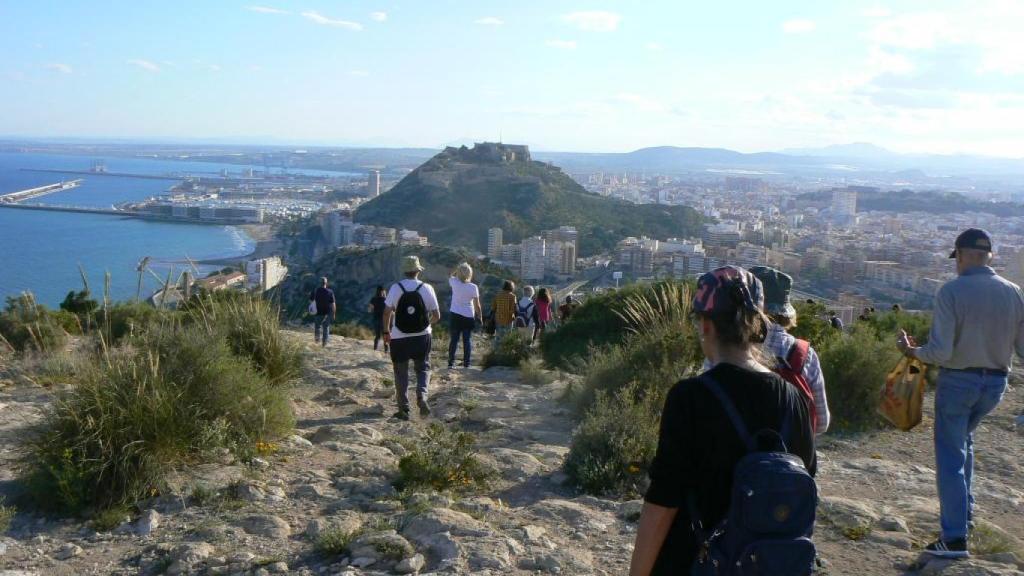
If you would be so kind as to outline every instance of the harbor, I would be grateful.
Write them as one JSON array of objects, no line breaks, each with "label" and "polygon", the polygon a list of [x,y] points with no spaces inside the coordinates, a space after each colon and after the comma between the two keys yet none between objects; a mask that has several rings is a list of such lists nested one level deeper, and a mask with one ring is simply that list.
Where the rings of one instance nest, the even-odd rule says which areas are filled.
[{"label": "harbor", "polygon": [[79,186],[83,181],[82,179],[67,181],[63,181],[56,183],[22,190],[0,195],[0,204],[11,204],[16,203],[53,193],[73,189]]}]

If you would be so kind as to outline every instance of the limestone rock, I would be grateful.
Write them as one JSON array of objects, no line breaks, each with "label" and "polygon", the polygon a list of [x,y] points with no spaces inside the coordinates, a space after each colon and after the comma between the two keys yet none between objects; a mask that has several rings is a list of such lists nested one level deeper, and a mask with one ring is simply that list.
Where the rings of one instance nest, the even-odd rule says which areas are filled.
[{"label": "limestone rock", "polygon": [[151,509],[142,513],[142,514],[135,524],[135,532],[141,536],[146,536],[150,535],[158,529],[161,521],[161,514],[155,510]]},{"label": "limestone rock", "polygon": [[422,554],[416,554],[403,560],[396,565],[394,571],[400,574],[413,574],[421,571],[427,562]]},{"label": "limestone rock", "polygon": [[79,555],[84,551],[81,547],[72,543],[66,543],[57,550],[54,556],[57,560],[67,560]]},{"label": "limestone rock", "polygon": [[170,557],[174,560],[178,560],[188,564],[194,564],[202,561],[211,556],[214,552],[213,546],[204,542],[192,542],[179,545],[172,552]]},{"label": "limestone rock", "polygon": [[389,562],[396,563],[415,554],[415,549],[407,540],[393,531],[387,531],[368,534],[358,538],[351,546],[351,556],[355,558],[367,558],[372,559],[376,562]]},{"label": "limestone rock", "polygon": [[288,523],[279,517],[272,515],[252,515],[247,517],[242,521],[241,526],[247,533],[268,538],[281,539],[288,538],[292,532]]},{"label": "limestone rock", "polygon": [[383,434],[373,427],[366,424],[352,424],[350,425],[331,425],[319,427],[310,439],[313,444],[322,444],[326,442],[333,441],[351,443],[368,443],[375,444],[383,439]]},{"label": "limestone rock", "polygon": [[446,532],[458,537],[485,537],[493,535],[493,531],[485,524],[464,513],[445,508],[437,508],[410,518],[405,524],[402,530],[403,535],[416,542],[424,540],[431,535]]}]

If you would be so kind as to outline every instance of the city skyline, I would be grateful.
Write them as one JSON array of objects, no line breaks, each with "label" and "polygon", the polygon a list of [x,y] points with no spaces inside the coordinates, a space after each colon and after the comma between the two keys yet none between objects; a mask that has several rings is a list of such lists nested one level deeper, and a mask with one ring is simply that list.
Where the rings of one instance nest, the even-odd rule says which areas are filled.
[{"label": "city skyline", "polygon": [[677,3],[572,2],[518,5],[515,10],[496,2],[420,5],[414,2],[361,0],[352,2],[239,2],[148,7],[120,1],[97,6],[70,6],[53,2],[0,4],[0,77],[10,89],[0,93],[0,136],[47,137],[317,145],[434,147],[477,140],[524,142],[539,150],[624,151],[659,145],[723,147],[745,152],[868,142],[899,152],[960,153],[1016,157],[1024,146],[1024,49],[1013,27],[1024,14],[1024,6],[1001,0],[980,3],[900,1],[849,2],[837,7],[813,2],[743,3],[742,7],[682,6]]}]

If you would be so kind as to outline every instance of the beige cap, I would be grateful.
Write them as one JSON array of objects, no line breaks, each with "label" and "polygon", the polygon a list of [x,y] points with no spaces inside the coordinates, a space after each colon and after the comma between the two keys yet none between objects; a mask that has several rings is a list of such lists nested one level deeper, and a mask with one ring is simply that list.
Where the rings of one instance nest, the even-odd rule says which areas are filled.
[{"label": "beige cap", "polygon": [[423,271],[424,269],[421,265],[418,256],[407,256],[403,258],[402,271],[403,273],[407,273]]}]

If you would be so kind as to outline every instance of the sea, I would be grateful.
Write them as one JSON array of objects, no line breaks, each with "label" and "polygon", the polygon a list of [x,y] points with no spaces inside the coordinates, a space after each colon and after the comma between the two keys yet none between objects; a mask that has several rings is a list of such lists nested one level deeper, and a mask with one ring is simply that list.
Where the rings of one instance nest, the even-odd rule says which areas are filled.
[{"label": "sea", "polygon": [[[94,297],[103,297],[106,273],[110,275],[110,295],[115,301],[135,298],[138,279],[137,265],[144,257],[150,257],[149,271],[143,274],[143,297],[157,290],[170,273],[175,278],[189,267],[188,259],[197,260],[241,257],[252,252],[256,243],[238,226],[159,222],[110,215],[9,209],[0,208],[0,301],[28,290],[43,304],[56,308],[70,290],[83,290],[82,270]],[[29,201],[38,203],[104,207],[128,201],[138,201],[166,192],[176,181],[87,174],[81,175],[34,172],[26,169],[88,170],[97,162],[104,163],[108,172],[154,175],[214,175],[225,169],[234,174],[246,169],[243,165],[128,157],[114,157],[36,153],[0,153],[0,194],[81,178],[83,182],[77,188],[45,195]],[[206,274],[215,268],[200,265],[200,273]]]}]

